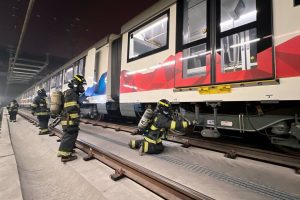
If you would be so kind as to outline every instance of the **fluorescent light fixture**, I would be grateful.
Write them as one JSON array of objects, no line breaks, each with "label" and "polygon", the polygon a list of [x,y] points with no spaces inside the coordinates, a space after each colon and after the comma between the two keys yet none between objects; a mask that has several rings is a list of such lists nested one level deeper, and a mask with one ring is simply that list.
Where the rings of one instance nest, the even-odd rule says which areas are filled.
[{"label": "fluorescent light fixture", "polygon": [[232,46],[229,47],[232,48],[233,48],[241,46],[252,43],[257,42],[261,40],[262,39],[258,38],[253,40],[252,40],[240,43],[232,45]]}]

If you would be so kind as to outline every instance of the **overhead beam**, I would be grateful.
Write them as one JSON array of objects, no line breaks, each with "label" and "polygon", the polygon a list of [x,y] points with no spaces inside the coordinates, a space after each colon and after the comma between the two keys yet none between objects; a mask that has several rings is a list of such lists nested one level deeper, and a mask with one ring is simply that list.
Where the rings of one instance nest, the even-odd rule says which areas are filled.
[{"label": "overhead beam", "polygon": [[14,71],[17,70],[29,71],[36,72],[40,70],[38,69],[34,69],[20,68],[16,68],[16,67],[13,69]]},{"label": "overhead beam", "polygon": [[24,72],[16,71],[11,72],[14,74],[31,74],[35,75],[37,73],[33,72]]},{"label": "overhead beam", "polygon": [[[29,67],[36,68],[40,69],[45,67],[45,65],[36,65],[32,64],[20,63],[15,63],[15,66],[20,66]],[[13,68],[11,69],[16,69],[14,68]]]},{"label": "overhead beam", "polygon": [[18,43],[16,51],[13,62],[11,68],[13,68],[14,67],[16,62],[18,58],[19,52],[21,48],[24,36],[26,32],[27,27],[29,22],[30,17],[34,4],[35,0],[30,0],[28,6],[28,7],[25,18],[22,29]]},{"label": "overhead beam", "polygon": [[[17,62],[20,61],[30,62],[31,63],[35,63],[43,65],[46,63],[43,61],[36,60],[23,58],[19,58],[18,57]],[[13,61],[14,59],[15,58],[10,58],[10,61]]]}]

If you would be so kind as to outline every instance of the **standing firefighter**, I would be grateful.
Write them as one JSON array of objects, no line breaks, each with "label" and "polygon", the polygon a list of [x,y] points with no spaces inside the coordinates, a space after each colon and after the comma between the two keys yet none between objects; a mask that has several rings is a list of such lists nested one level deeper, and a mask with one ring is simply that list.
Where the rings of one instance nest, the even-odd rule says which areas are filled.
[{"label": "standing firefighter", "polygon": [[49,114],[49,110],[47,107],[47,103],[45,98],[47,97],[46,92],[43,88],[37,91],[37,95],[34,99],[32,104],[31,105],[32,114],[38,117],[40,129],[39,135],[41,135],[48,134],[49,132],[48,128],[48,124],[50,116]]},{"label": "standing firefighter", "polygon": [[61,122],[64,134],[62,138],[58,153],[58,156],[61,156],[61,161],[66,162],[71,161],[77,159],[77,155],[72,155],[73,148],[75,147],[75,143],[78,135],[79,130],[80,114],[80,108],[79,97],[84,91],[84,85],[87,83],[83,76],[79,75],[75,75],[68,85],[69,89],[63,92],[63,109],[61,117]]},{"label": "standing firefighter", "polygon": [[8,112],[10,116],[10,122],[16,122],[16,116],[18,112],[18,108],[19,106],[16,100],[13,100],[10,104],[10,106],[8,108]]},{"label": "standing firefighter", "polygon": [[[129,143],[130,148],[137,149],[139,148],[140,155],[143,155],[143,153],[154,154],[158,154],[164,151],[164,147],[161,138],[169,129],[176,130],[180,130],[186,128],[189,124],[189,122],[184,120],[172,120],[171,113],[172,111],[170,101],[163,99],[158,102],[158,103],[156,108],[152,115],[148,108],[143,116],[148,115],[147,119],[142,118],[139,124],[147,124],[144,131],[144,139],[140,140],[131,140]],[[150,123],[143,123],[147,121]]]}]

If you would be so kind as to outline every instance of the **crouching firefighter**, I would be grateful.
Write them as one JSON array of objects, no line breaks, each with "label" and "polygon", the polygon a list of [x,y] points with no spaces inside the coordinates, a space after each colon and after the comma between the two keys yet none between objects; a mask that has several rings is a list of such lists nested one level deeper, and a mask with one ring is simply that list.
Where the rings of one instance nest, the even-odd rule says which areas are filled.
[{"label": "crouching firefighter", "polygon": [[83,76],[79,75],[75,75],[69,83],[68,85],[69,89],[63,92],[63,97],[62,101],[63,105],[63,110],[61,116],[61,122],[64,134],[63,135],[58,152],[58,156],[60,156],[62,162],[66,162],[71,161],[77,159],[77,156],[72,154],[77,138],[79,130],[80,116],[80,105],[79,98],[80,94],[84,93],[84,85],[87,83]]},{"label": "crouching firefighter", "polygon": [[170,101],[163,99],[159,101],[155,110],[152,114],[152,109],[147,109],[144,114],[138,126],[145,126],[145,131],[142,130],[145,139],[137,140],[131,140],[129,143],[130,148],[135,149],[139,149],[140,156],[145,153],[152,154],[158,154],[164,151],[164,147],[161,138],[169,129],[176,130],[180,130],[188,127],[190,122],[183,120],[174,120],[171,115],[172,111]]},{"label": "crouching firefighter", "polygon": [[47,97],[46,92],[44,88],[37,90],[37,95],[34,99],[32,104],[31,105],[31,110],[33,115],[37,116],[39,123],[40,130],[39,135],[41,135],[48,134],[49,132],[48,128],[48,124],[50,116],[49,110],[47,106],[47,103],[45,98]]},{"label": "crouching firefighter", "polygon": [[13,100],[10,104],[10,106],[8,108],[8,112],[10,116],[10,122],[16,122],[16,116],[18,112],[18,109],[19,105],[16,100]]}]

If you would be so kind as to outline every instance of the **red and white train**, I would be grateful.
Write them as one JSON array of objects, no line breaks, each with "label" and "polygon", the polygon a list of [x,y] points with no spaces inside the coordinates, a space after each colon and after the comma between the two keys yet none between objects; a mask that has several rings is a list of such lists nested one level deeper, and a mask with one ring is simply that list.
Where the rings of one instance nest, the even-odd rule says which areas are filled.
[{"label": "red and white train", "polygon": [[80,73],[86,77],[88,84],[84,109],[88,109],[91,116],[97,113],[101,116],[117,115],[138,118],[146,106],[154,104],[160,99],[169,99],[189,120],[195,120],[202,129],[201,135],[208,137],[219,137],[223,130],[233,130],[244,134],[255,132],[267,134],[274,144],[290,148],[300,149],[300,124],[297,116],[300,110],[300,19],[300,0],[162,0],[151,7],[122,26],[120,35],[109,35],[23,93],[18,99],[22,105],[29,105],[34,96],[37,89],[44,87],[50,95],[54,90],[65,90],[69,79],[75,74]]}]

